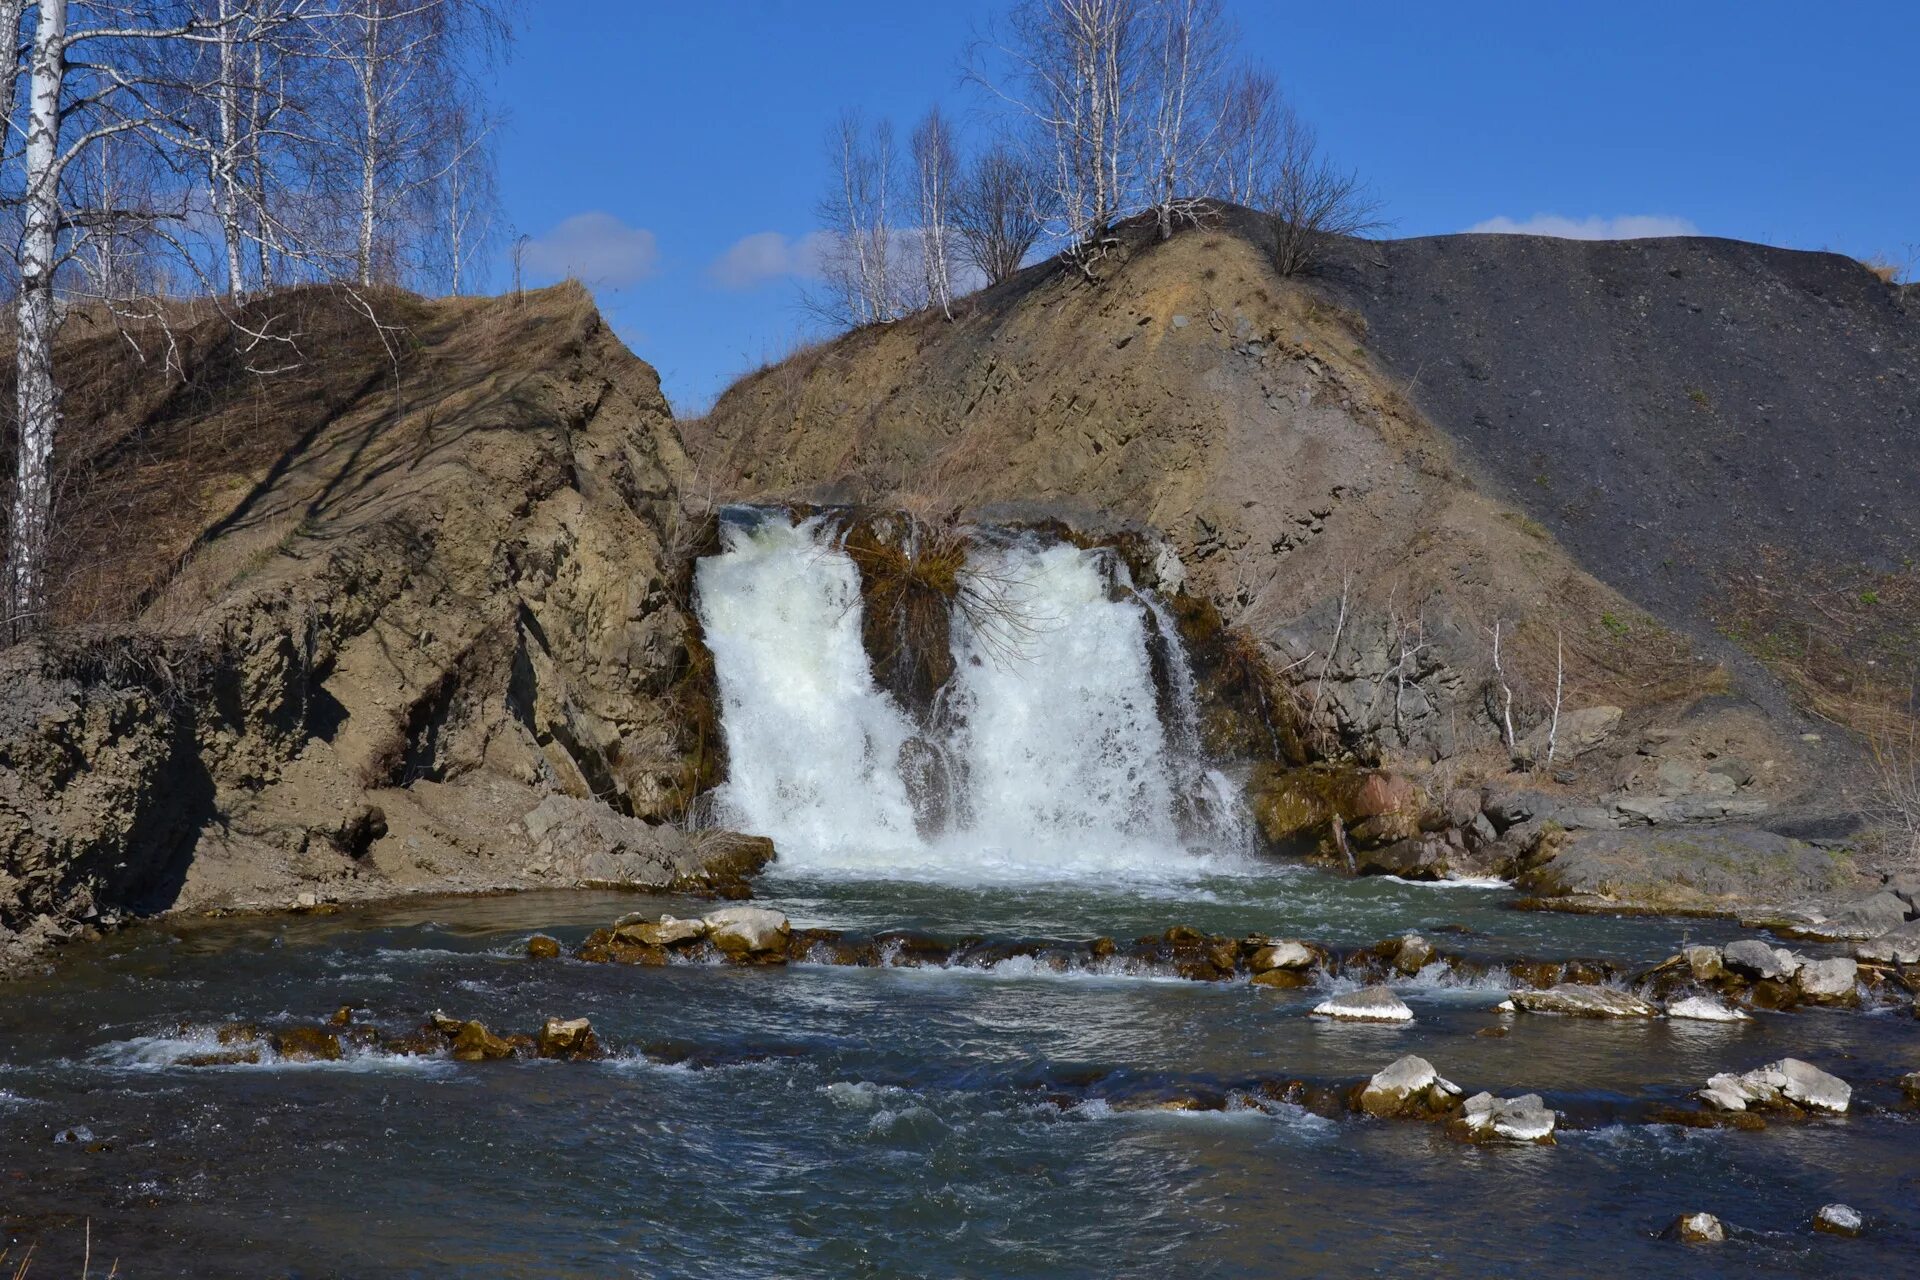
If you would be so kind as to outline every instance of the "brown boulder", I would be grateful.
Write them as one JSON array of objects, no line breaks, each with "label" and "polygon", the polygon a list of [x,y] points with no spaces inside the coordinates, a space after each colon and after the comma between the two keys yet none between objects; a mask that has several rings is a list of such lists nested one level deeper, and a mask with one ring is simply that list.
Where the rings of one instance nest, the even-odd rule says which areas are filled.
[{"label": "brown boulder", "polygon": [[537,1039],[536,1050],[539,1057],[549,1059],[582,1060],[601,1056],[601,1047],[588,1019],[580,1018],[566,1020],[549,1017],[543,1024]]}]

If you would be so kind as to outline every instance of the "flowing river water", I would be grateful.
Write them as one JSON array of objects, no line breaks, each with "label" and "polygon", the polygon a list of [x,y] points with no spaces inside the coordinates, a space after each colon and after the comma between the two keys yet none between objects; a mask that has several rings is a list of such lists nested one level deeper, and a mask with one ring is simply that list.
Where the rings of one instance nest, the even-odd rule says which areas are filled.
[{"label": "flowing river water", "polygon": [[[526,959],[534,931],[567,944],[629,911],[697,914],[712,904],[596,891],[396,902],[322,914],[148,923],[63,956],[53,972],[0,988],[0,1225],[16,1249],[35,1243],[32,1277],[77,1275],[90,1232],[93,1275],[118,1258],[121,1276],[1649,1276],[1905,1274],[1920,1245],[1920,1121],[1881,1085],[1920,1065],[1920,1029],[1909,1011],[1797,1011],[1731,1024],[1499,1015],[1505,983],[1433,967],[1394,983],[1417,1016],[1407,1026],[1335,1024],[1308,1014],[1339,978],[1288,991],[1128,968],[1062,974],[1022,956],[983,967],[616,965]],[[1416,929],[1476,958],[1585,956],[1639,966],[1735,932],[1720,922],[1580,917],[1515,911],[1507,888],[1346,879],[1253,857],[1239,832],[1231,788],[1156,711],[1138,611],[1093,552],[1009,543],[995,572],[1023,601],[1022,669],[996,665],[993,640],[957,626],[955,712],[930,729],[875,692],[859,649],[859,593],[828,538],[782,521],[745,521],[701,572],[703,612],[720,673],[731,767],[715,816],[774,836],[782,852],[755,894],[802,926],[1004,939],[1134,937],[1175,925],[1354,946]],[[314,1023],[348,1004],[355,1020],[397,1035],[437,1008],[517,1031],[550,1016],[590,1018],[613,1056],[590,1062],[470,1062],[352,1048],[341,1061],[192,1066],[220,1025]],[[1462,1146],[1433,1125],[1322,1114],[1259,1094],[1261,1079],[1359,1080],[1412,1052],[1470,1091],[1539,1092],[1568,1118],[1553,1146]],[[1857,1084],[1853,1113],[1748,1132],[1647,1123],[1638,1104],[1684,1100],[1708,1075],[1801,1056]],[[926,737],[948,765],[936,805],[895,765],[907,740]],[[1658,1237],[1679,1213],[1713,1211],[1735,1228],[1725,1246],[1684,1246]],[[1859,1239],[1812,1233],[1810,1215],[1837,1200],[1868,1216]],[[1179,1097],[1229,1099],[1225,1109],[1174,1111],[1139,1104]]]}]

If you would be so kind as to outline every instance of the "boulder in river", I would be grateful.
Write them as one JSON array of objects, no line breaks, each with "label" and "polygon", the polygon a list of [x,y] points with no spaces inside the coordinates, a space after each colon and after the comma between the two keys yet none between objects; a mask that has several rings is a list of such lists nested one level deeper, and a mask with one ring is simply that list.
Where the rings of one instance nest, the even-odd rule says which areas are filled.
[{"label": "boulder in river", "polygon": [[709,933],[709,925],[705,919],[682,919],[669,915],[662,915],[656,920],[623,918],[614,928],[614,938],[648,947],[673,947],[699,940]]},{"label": "boulder in river", "polygon": [[1343,1020],[1383,1022],[1407,1022],[1413,1019],[1413,1012],[1392,990],[1383,985],[1374,985],[1332,996],[1318,1004],[1312,1011],[1314,1015]]},{"label": "boulder in river", "polygon": [[1355,1096],[1355,1107],[1369,1115],[1382,1117],[1438,1115],[1444,1113],[1461,1094],[1460,1088],[1440,1076],[1429,1061],[1416,1055],[1406,1055],[1379,1071],[1361,1085]]},{"label": "boulder in river", "polygon": [[1850,1237],[1862,1235],[1865,1225],[1863,1215],[1855,1209],[1843,1203],[1831,1203],[1821,1207],[1814,1216],[1812,1226],[1815,1231]]},{"label": "boulder in river", "polygon": [[552,937],[542,934],[536,934],[528,939],[526,949],[528,957],[532,959],[558,959],[562,952],[560,943]]},{"label": "boulder in river", "polygon": [[1801,965],[1801,959],[1788,949],[1774,947],[1758,939],[1741,939],[1724,948],[1722,954],[1725,965],[1734,971],[1764,980],[1792,980]]},{"label": "boulder in river", "polygon": [[1920,921],[1913,921],[1891,929],[1878,937],[1858,944],[1854,954],[1861,960],[1882,963],[1913,964],[1920,963]]},{"label": "boulder in river", "polygon": [[1667,1238],[1689,1243],[1723,1243],[1726,1238],[1725,1228],[1720,1219],[1710,1213],[1698,1212],[1680,1216],[1663,1234]]},{"label": "boulder in river", "polygon": [[1536,1093],[1510,1099],[1501,1099],[1483,1091],[1467,1099],[1454,1130],[1456,1135],[1475,1142],[1499,1139],[1523,1143],[1552,1144],[1557,1116]]},{"label": "boulder in river", "polygon": [[1701,982],[1711,982],[1724,976],[1726,971],[1721,950],[1717,947],[1706,945],[1686,946],[1681,953],[1694,979]]},{"label": "boulder in river", "polygon": [[1249,959],[1249,968],[1256,975],[1276,970],[1299,971],[1310,969],[1318,960],[1317,954],[1301,942],[1283,940],[1269,942],[1253,951]]},{"label": "boulder in river", "polygon": [[1416,974],[1435,958],[1436,951],[1433,945],[1418,933],[1409,933],[1400,939],[1392,954],[1392,961],[1396,970],[1407,976]]},{"label": "boulder in river", "polygon": [[338,1061],[343,1055],[340,1039],[334,1032],[320,1027],[298,1026],[274,1034],[272,1042],[275,1053],[283,1060],[295,1062]]},{"label": "boulder in river", "polygon": [[483,1024],[477,1021],[468,1021],[460,1025],[452,1040],[451,1053],[455,1059],[463,1061],[501,1060],[513,1055],[513,1046],[509,1041],[494,1034]]},{"label": "boulder in river", "polygon": [[1674,1000],[1666,1005],[1665,1013],[1671,1019],[1725,1023],[1751,1021],[1751,1015],[1740,1009],[1730,1006],[1711,996],[1696,995]]},{"label": "boulder in river", "polygon": [[709,938],[716,947],[731,959],[759,963],[780,963],[786,960],[785,950],[790,928],[786,915],[774,910],[749,906],[734,906],[719,909],[703,917]]},{"label": "boulder in river", "polygon": [[1710,1078],[1698,1097],[1716,1110],[1739,1112],[1751,1107],[1813,1110],[1839,1114],[1847,1112],[1852,1090],[1846,1082],[1800,1059],[1786,1058],[1742,1074],[1720,1073]]},{"label": "boulder in river", "polygon": [[1805,961],[1796,974],[1794,981],[1802,998],[1815,1003],[1835,1004],[1856,1002],[1858,998],[1856,986],[1858,975],[1858,963],[1853,959],[1841,957],[1829,959]]},{"label": "boulder in river", "polygon": [[1651,1004],[1617,988],[1588,984],[1563,983],[1544,990],[1516,990],[1508,997],[1514,1007],[1527,1012],[1598,1018],[1634,1018],[1655,1016],[1658,1012]]},{"label": "boulder in river", "polygon": [[537,1038],[538,1057],[550,1059],[583,1060],[600,1056],[601,1049],[589,1020],[585,1018],[565,1019],[549,1017],[544,1022]]}]

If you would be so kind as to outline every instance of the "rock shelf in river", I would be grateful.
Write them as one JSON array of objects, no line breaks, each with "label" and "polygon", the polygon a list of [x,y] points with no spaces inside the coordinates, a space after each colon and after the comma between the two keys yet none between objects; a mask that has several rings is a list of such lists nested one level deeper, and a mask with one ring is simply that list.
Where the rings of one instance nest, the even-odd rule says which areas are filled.
[{"label": "rock shelf in river", "polygon": [[[1920,967],[1838,958],[1815,959],[1753,939],[1725,947],[1689,946],[1650,968],[1634,969],[1601,960],[1483,959],[1443,951],[1417,933],[1342,949],[1298,939],[1210,934],[1182,925],[1132,940],[944,938],[907,929],[863,933],[824,928],[794,928],[780,912],[744,905],[723,908],[697,920],[631,915],[591,934],[572,954],[587,962],[654,966],[680,963],[813,964],[865,967],[994,969],[1007,964],[1060,973],[1137,974],[1213,982],[1241,980],[1263,987],[1293,990],[1340,978],[1365,987],[1430,977],[1460,985],[1507,986],[1514,1010],[1591,1017],[1671,1017],[1711,1021],[1740,1021],[1748,1009],[1785,1010],[1801,1006],[1913,1008],[1920,985]],[[527,942],[530,956],[555,955],[558,944],[538,934]]]}]

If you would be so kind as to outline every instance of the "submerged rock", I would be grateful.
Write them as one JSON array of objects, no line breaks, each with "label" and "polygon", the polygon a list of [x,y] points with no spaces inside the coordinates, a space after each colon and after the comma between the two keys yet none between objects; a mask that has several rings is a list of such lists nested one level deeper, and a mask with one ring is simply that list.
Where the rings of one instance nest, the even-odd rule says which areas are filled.
[{"label": "submerged rock", "polygon": [[1472,1141],[1487,1141],[1497,1138],[1511,1141],[1541,1144],[1552,1144],[1557,1116],[1536,1093],[1510,1099],[1500,1099],[1484,1091],[1467,1099],[1456,1130],[1457,1135]]},{"label": "submerged rock", "polygon": [[1850,1206],[1842,1203],[1833,1203],[1822,1206],[1813,1217],[1812,1228],[1817,1231],[1851,1237],[1862,1235],[1865,1225],[1863,1215]]},{"label": "submerged rock", "polygon": [[1355,1097],[1356,1110],[1378,1117],[1443,1114],[1462,1093],[1458,1086],[1440,1076],[1429,1061],[1416,1055],[1406,1055],[1381,1070],[1360,1086]]},{"label": "submerged rock", "polygon": [[1720,1219],[1710,1213],[1698,1212],[1681,1216],[1664,1233],[1665,1237],[1688,1243],[1723,1243],[1726,1238],[1725,1228]]},{"label": "submerged rock", "polygon": [[1659,1011],[1644,1000],[1611,987],[1583,984],[1563,983],[1544,990],[1516,990],[1508,997],[1514,1007],[1527,1012],[1598,1018],[1634,1018],[1655,1016]]},{"label": "submerged rock", "polygon": [[1665,1009],[1666,1016],[1673,1019],[1712,1022],[1736,1022],[1751,1021],[1751,1016],[1744,1011],[1727,1005],[1711,996],[1695,995],[1670,1002]]},{"label": "submerged rock", "polygon": [[1332,996],[1315,1006],[1311,1013],[1318,1016],[1346,1020],[1389,1022],[1404,1022],[1413,1020],[1413,1012],[1392,990],[1377,984]]},{"label": "submerged rock", "polygon": [[1702,1101],[1719,1110],[1738,1112],[1750,1108],[1799,1108],[1841,1114],[1848,1110],[1852,1089],[1846,1082],[1799,1059],[1786,1058],[1742,1074],[1722,1073],[1712,1076],[1698,1095]]},{"label": "submerged rock", "polygon": [[787,917],[778,911],[748,906],[735,906],[720,909],[703,917],[709,938],[720,951],[731,959],[771,963],[785,962],[785,949],[790,929]]}]

